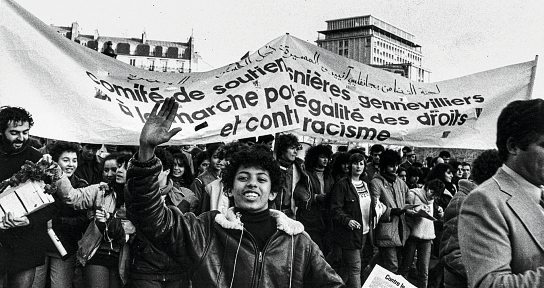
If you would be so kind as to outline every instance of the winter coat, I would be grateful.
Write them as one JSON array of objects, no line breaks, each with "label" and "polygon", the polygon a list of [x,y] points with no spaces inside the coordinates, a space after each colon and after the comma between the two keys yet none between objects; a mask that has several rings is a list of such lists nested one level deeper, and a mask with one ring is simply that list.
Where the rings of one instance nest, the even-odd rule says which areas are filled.
[{"label": "winter coat", "polygon": [[304,174],[307,177],[302,177],[297,184],[294,191],[294,196],[295,204],[298,208],[296,213],[297,217],[296,219],[304,225],[306,231],[324,232],[326,226],[324,217],[329,216],[325,213],[327,212],[325,199],[327,195],[331,190],[333,182],[332,176],[330,174],[324,173],[324,192],[320,191],[320,184],[319,179],[315,171],[311,171]]},{"label": "winter coat", "polygon": [[[352,183],[350,178],[345,177],[335,184],[332,190],[331,201],[331,212],[333,216],[334,228],[333,232],[335,243],[340,247],[344,249],[362,249],[362,238],[363,234],[361,229],[350,229],[348,225],[350,220],[354,220],[362,225],[363,223],[358,193]],[[370,227],[369,234],[370,243],[374,242],[374,228],[377,220],[383,212],[379,207],[376,212],[377,199],[371,195],[371,202],[368,222]],[[367,184],[363,182],[366,189]]]},{"label": "winter coat", "polygon": [[157,157],[143,163],[134,159],[130,161],[127,176],[127,206],[129,219],[134,223],[138,231],[164,251],[168,253],[188,271],[194,288],[204,287],[343,287],[341,279],[326,262],[318,247],[303,230],[303,226],[298,222],[292,220],[279,211],[271,210],[271,216],[275,218],[277,223],[277,230],[267,243],[263,251],[260,252],[254,239],[244,227],[239,219],[230,208],[226,215],[215,211],[206,212],[197,217],[192,213],[181,213],[178,208],[164,206],[158,191],[157,178],[163,167]]},{"label": "winter coat", "polygon": [[405,215],[395,216],[390,214],[392,208],[403,208],[406,203],[406,194],[409,190],[404,181],[396,177],[395,182],[392,184],[387,181],[384,177],[379,174],[372,179],[369,186],[371,195],[376,198],[388,208],[382,216],[376,228],[375,235],[375,244],[379,247],[399,247],[404,245],[410,234],[409,228],[406,222]]},{"label": "winter coat", "polygon": [[[174,260],[169,254],[161,250],[151,241],[146,238],[144,234],[136,232],[135,236],[130,245],[130,252],[132,260],[130,270],[130,279],[136,279],[166,281],[173,281],[187,278],[187,273],[182,269],[181,265]],[[191,190],[184,188],[183,192],[174,187],[171,179],[165,188],[161,189],[161,194],[166,195],[165,200],[165,205],[173,205],[183,212],[188,212],[195,208],[190,203],[196,203],[196,198]]]}]

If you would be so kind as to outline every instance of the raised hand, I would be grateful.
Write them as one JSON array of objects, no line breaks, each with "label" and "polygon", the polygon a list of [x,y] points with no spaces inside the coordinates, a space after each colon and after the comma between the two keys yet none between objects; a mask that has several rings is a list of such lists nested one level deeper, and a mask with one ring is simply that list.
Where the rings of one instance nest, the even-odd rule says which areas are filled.
[{"label": "raised hand", "polygon": [[153,157],[154,149],[159,145],[167,142],[182,129],[180,128],[175,128],[171,130],[170,129],[179,106],[179,104],[172,97],[165,99],[159,111],[159,102],[154,106],[141,132],[139,140],[140,144],[138,161],[147,161]]}]

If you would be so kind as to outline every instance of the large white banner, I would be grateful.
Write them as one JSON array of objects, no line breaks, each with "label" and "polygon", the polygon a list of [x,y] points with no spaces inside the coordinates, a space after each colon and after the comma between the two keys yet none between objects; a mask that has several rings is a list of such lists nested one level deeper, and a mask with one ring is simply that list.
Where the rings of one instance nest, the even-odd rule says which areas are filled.
[{"label": "large white banner", "polygon": [[531,78],[535,61],[521,63],[442,82],[428,83],[412,82],[405,78],[340,56],[288,35],[275,39],[241,61],[209,72],[179,74],[147,71],[128,65],[71,41],[63,37],[12,1],[0,0],[0,105],[21,106],[32,112],[36,125],[30,130],[33,135],[69,141],[114,144],[137,144],[140,130],[154,104],[172,96],[181,104],[173,125],[184,129],[170,142],[174,144],[224,141],[285,131],[320,138],[354,142],[359,141],[402,145],[485,149],[494,147],[496,120],[502,108],[515,99],[529,99]]}]

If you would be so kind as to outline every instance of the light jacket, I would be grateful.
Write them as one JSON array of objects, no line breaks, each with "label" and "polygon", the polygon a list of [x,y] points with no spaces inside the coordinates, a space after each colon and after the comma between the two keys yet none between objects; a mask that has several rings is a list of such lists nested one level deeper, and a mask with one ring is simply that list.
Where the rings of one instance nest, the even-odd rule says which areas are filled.
[{"label": "light jacket", "polygon": [[129,163],[126,201],[129,219],[134,223],[140,233],[142,233],[160,249],[167,252],[188,271],[193,287],[343,287],[342,281],[327,263],[318,247],[303,230],[303,226],[298,222],[291,220],[279,211],[271,210],[271,216],[276,218],[277,230],[268,241],[263,251],[260,251],[252,235],[246,229],[230,208],[226,215],[215,211],[206,212],[197,217],[192,213],[181,213],[176,207],[166,207],[162,202],[158,191],[157,178],[162,169],[160,161],[154,157],[145,163],[140,162],[133,158]]},{"label": "light jacket", "polygon": [[229,203],[230,203],[228,198],[225,194],[223,190],[223,184],[221,179],[217,179],[206,185],[205,190],[209,196],[210,202],[210,210],[218,210],[223,213],[229,208]]},{"label": "light jacket", "polygon": [[[436,235],[434,229],[434,224],[432,220],[417,216],[418,215],[411,215],[407,213],[407,223],[411,230],[410,236],[419,239],[426,240],[430,240],[435,239]],[[426,210],[432,216],[438,219],[437,205],[434,205],[433,200],[428,200],[425,195],[425,191],[424,188],[415,188],[409,190],[407,196],[406,202],[409,204],[424,205],[431,209]],[[411,213],[416,211],[410,210]]]},{"label": "light jacket", "polygon": [[410,234],[409,228],[406,222],[405,215],[395,216],[390,214],[392,208],[403,208],[406,203],[406,194],[408,190],[406,183],[397,177],[394,183],[390,183],[382,176],[378,173],[371,181],[369,187],[371,195],[384,204],[387,208],[380,220],[376,228],[375,235],[375,244],[379,247],[397,247],[404,246]]}]

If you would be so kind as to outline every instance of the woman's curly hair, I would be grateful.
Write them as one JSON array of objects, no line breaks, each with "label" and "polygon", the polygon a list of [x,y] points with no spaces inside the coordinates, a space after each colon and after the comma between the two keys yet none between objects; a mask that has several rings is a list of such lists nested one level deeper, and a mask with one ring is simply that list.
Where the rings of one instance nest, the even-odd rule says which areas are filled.
[{"label": "woman's curly hair", "polygon": [[317,165],[319,157],[320,156],[322,155],[330,159],[332,155],[332,150],[328,146],[320,144],[320,145],[310,147],[307,151],[304,159],[306,168],[309,170],[313,170]]},{"label": "woman's curly hair", "polygon": [[271,192],[276,192],[280,190],[280,167],[276,160],[272,157],[271,153],[258,144],[247,149],[239,151],[232,156],[232,158],[223,173],[222,180],[226,191],[232,190],[236,173],[240,167],[254,167],[262,169],[268,172],[271,180]]},{"label": "woman's curly hair", "polygon": [[[62,153],[67,152],[73,152],[77,155],[80,149],[78,144],[70,142],[60,141],[58,141],[53,144],[49,150],[49,154],[51,155],[53,161],[58,162],[60,157]],[[79,159],[79,154],[78,157]]]}]

